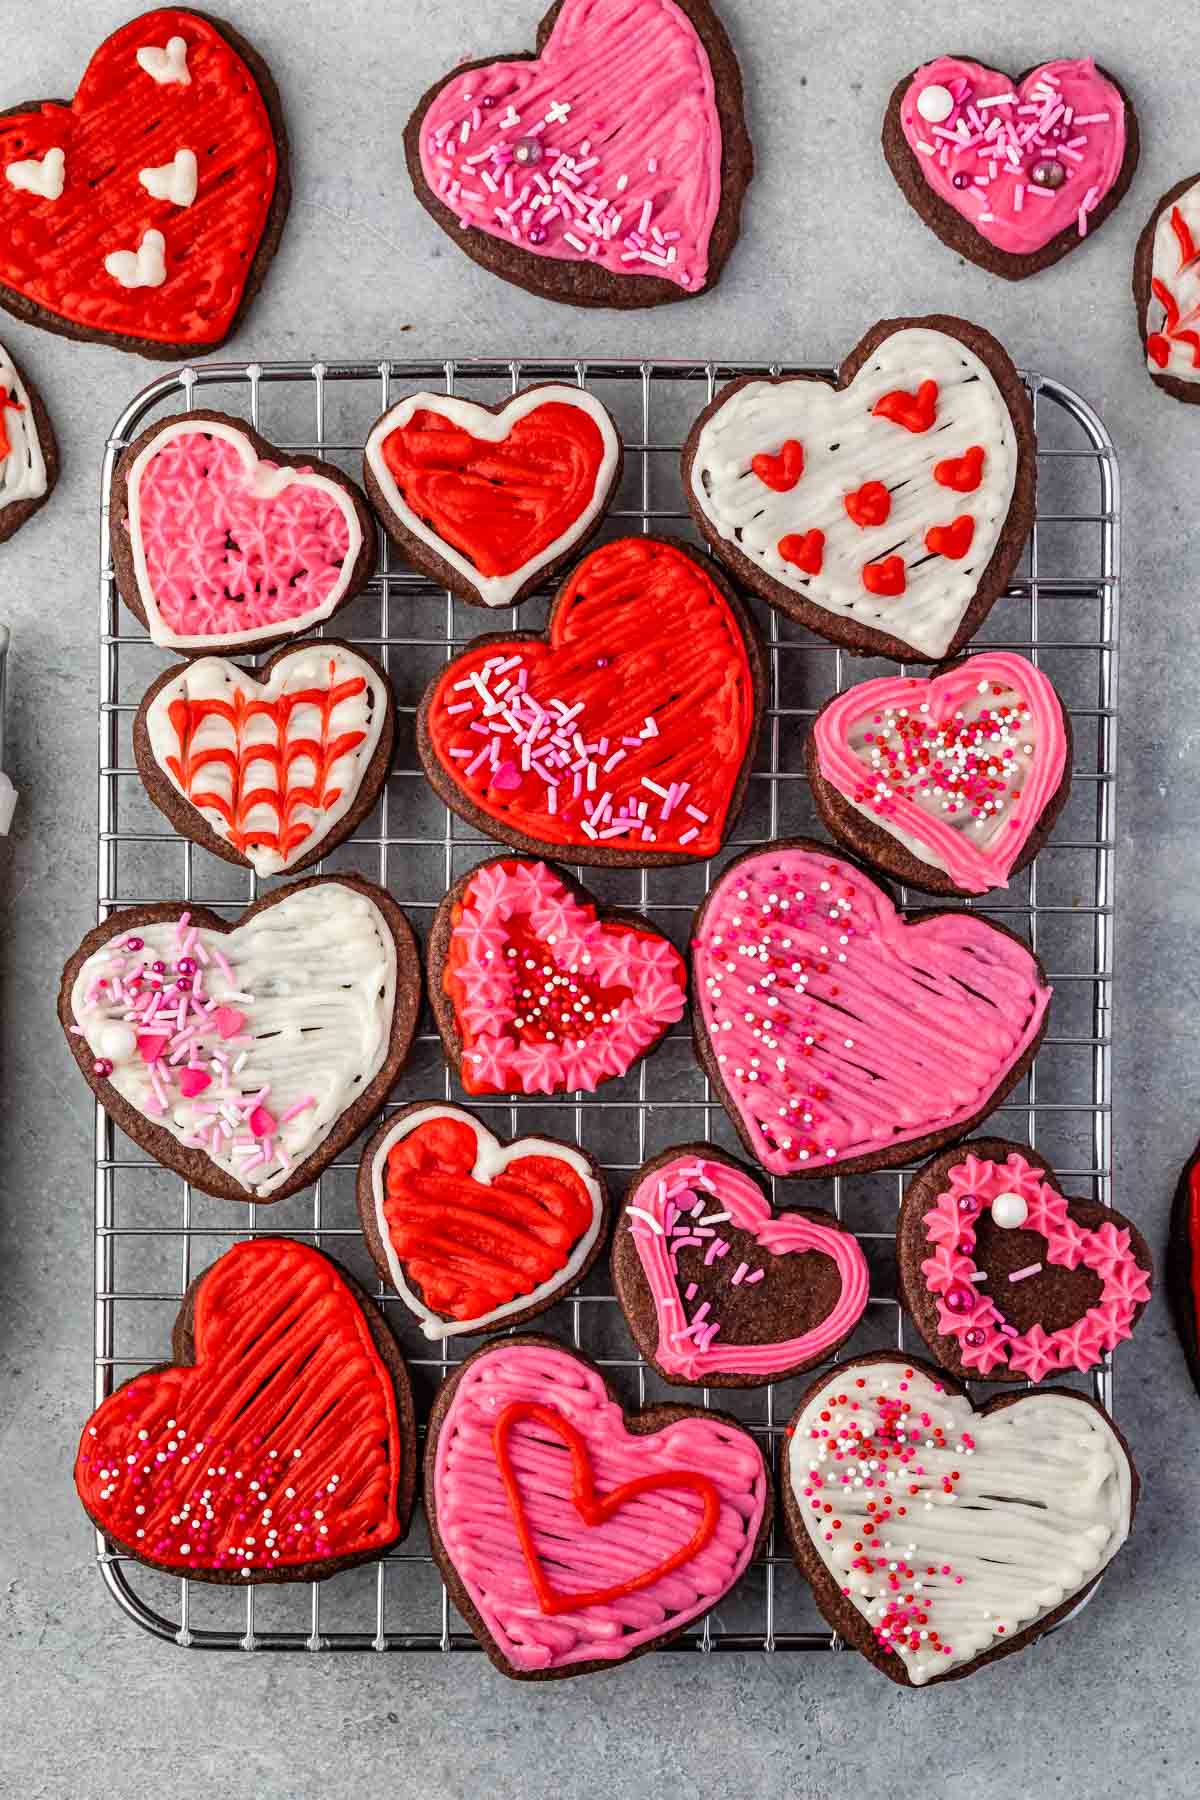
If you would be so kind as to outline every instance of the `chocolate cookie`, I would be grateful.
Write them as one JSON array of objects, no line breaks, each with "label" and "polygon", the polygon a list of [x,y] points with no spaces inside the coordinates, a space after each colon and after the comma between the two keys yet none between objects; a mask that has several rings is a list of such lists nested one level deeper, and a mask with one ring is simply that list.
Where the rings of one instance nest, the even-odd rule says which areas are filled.
[{"label": "chocolate cookie", "polygon": [[[374,570],[377,540],[374,518],[360,489],[334,465],[278,450],[243,419],[210,410],[198,409],[155,422],[124,450],[114,470],[108,517],[114,569],[121,598],[159,646],[192,655],[269,648],[322,625],[364,587]],[[188,520],[189,530],[181,535],[179,518]]]},{"label": "chocolate cookie", "polygon": [[7,540],[46,503],[56,483],[59,469],[58,448],[50,417],[39,391],[0,343],[0,544]]},{"label": "chocolate cookie", "polygon": [[544,633],[501,633],[477,637],[430,681],[417,712],[417,745],[423,766],[434,791],[469,823],[517,849],[593,865],[646,867],[708,860],[717,854],[742,805],[757,744],[767,689],[766,657],[748,612],[706,557],[681,541],[638,536],[608,542],[593,551],[562,581]]},{"label": "chocolate cookie", "polygon": [[382,1555],[407,1535],[416,1487],[416,1425],[406,1364],[378,1309],[346,1271],[326,1254],[296,1240],[260,1237],[235,1244],[188,1287],[172,1336],[172,1360],[137,1373],[105,1399],[82,1432],[74,1473],[81,1502],[96,1526],[121,1552],[157,1569],[196,1580],[239,1585],[317,1580]]},{"label": "chocolate cookie", "polygon": [[882,133],[884,155],[902,192],[927,225],[953,250],[988,271],[1016,281],[1055,264],[1095,232],[1125,195],[1139,158],[1139,128],[1133,105],[1118,81],[1088,58],[1054,60],[1026,71],[1015,83],[1009,75],[957,56],[943,56],[900,79],[889,101]]},{"label": "chocolate cookie", "polygon": [[854,653],[929,663],[953,657],[980,627],[1019,560],[1034,515],[1036,452],[1031,404],[1016,369],[1000,344],[982,328],[948,315],[879,321],[844,360],[836,380],[810,374],[739,377],[721,390],[695,421],[683,448],[682,480],[689,507],[708,543],[733,576],[790,618]]},{"label": "chocolate cookie", "polygon": [[1064,1197],[1051,1167],[1030,1146],[985,1137],[943,1152],[925,1165],[907,1187],[898,1218],[896,1240],[900,1298],[936,1359],[960,1379],[1008,1381],[1019,1375],[1032,1382],[1070,1370],[1089,1371],[1132,1333],[1151,1295],[1152,1258],[1143,1237],[1126,1217],[1099,1202]]},{"label": "chocolate cookie", "polygon": [[593,1362],[550,1338],[530,1335],[499,1339],[475,1352],[443,1383],[432,1411],[426,1443],[424,1496],[433,1553],[454,1602],[498,1670],[517,1680],[548,1680],[601,1671],[674,1640],[703,1617],[742,1577],[768,1536],[772,1514],[772,1480],[761,1450],[746,1428],[719,1412],[663,1403],[627,1414]]},{"label": "chocolate cookie", "polygon": [[364,1128],[399,1076],[412,1042],[420,1003],[420,968],[416,945],[402,910],[383,889],[347,872],[306,878],[258,899],[232,925],[205,907],[168,903],[122,908],[88,934],[63,971],[58,1012],[72,1052],[101,1104],[126,1134],[164,1165],[207,1193],[236,1201],[274,1201],[299,1192]]},{"label": "chocolate cookie", "polygon": [[120,27],[95,51],[72,101],[31,101],[0,113],[0,305],[25,322],[59,334],[171,361],[216,349],[235,331],[259,287],[279,243],[290,200],[289,148],[279,98],[267,64],[234,29],[202,12],[160,7]]},{"label": "chocolate cookie", "polygon": [[1200,1393],[1200,1152],[1198,1148],[1185,1166],[1178,1183],[1172,1207],[1166,1268],[1168,1293],[1176,1325],[1195,1387]]},{"label": "chocolate cookie", "polygon": [[1189,176],[1175,184],[1157,203],[1137,242],[1133,270],[1133,294],[1139,331],[1151,380],[1174,398],[1191,404],[1200,401],[1200,333],[1197,329],[1197,310],[1200,305],[1200,278],[1197,274],[1200,236],[1200,175]]},{"label": "chocolate cookie", "polygon": [[738,236],[742,197],[753,173],[753,152],[744,121],[741,71],[724,29],[707,0],[557,0],[540,24],[535,51],[460,65],[427,91],[405,127],[405,150],[414,192],[435,221],[475,262],[504,279],[547,298],[581,306],[644,307],[687,298],[713,287]]},{"label": "chocolate cookie", "polygon": [[132,731],[134,755],[147,794],[180,832],[224,860],[254,869],[261,877],[296,873],[320,860],[354,831],[371,810],[388,773],[394,741],[394,706],[390,680],[376,659],[335,639],[322,639],[279,650],[257,671],[218,658],[208,657],[172,666],[151,685],[136,711]]},{"label": "chocolate cookie", "polygon": [[614,1287],[639,1352],[661,1378],[674,1385],[746,1388],[796,1376],[830,1357],[854,1331],[868,1302],[868,1267],[856,1237],[827,1211],[794,1207],[775,1212],[752,1171],[710,1143],[695,1143],[669,1148],[644,1163],[633,1178],[615,1230],[611,1261]]},{"label": "chocolate cookie", "polygon": [[938,669],[931,677],[892,676],[864,682],[830,698],[816,714],[805,742],[805,762],[814,801],[824,824],[841,844],[897,881],[942,896],[972,896],[1005,886],[1039,854],[1070,792],[1072,735],[1069,717],[1051,681],[1022,655],[986,650]]}]

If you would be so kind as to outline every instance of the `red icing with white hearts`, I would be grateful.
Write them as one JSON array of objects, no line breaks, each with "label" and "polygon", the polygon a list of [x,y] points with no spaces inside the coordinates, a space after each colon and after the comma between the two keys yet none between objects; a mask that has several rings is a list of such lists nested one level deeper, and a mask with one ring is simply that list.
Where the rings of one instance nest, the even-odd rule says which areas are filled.
[{"label": "red icing with white hearts", "polygon": [[[201,347],[218,344],[231,330],[270,212],[278,175],[278,153],[267,108],[251,70],[213,23],[193,13],[166,7],[143,15],[118,29],[94,54],[69,107],[51,103],[0,118],[0,284],[62,320],[95,334]],[[197,155],[198,191],[189,205],[154,197],[138,176],[171,165],[181,148]],[[163,278],[153,285],[126,286],[107,266],[108,257],[135,257],[149,231],[162,236]],[[55,149],[64,152],[62,189],[32,173],[45,192],[17,184]],[[176,37],[185,45],[177,78],[149,53],[163,53]]]},{"label": "red icing with white hearts", "polygon": [[[1079,1225],[1071,1218],[1066,1200],[1026,1158],[1011,1152],[1002,1165],[970,1155],[949,1171],[949,1185],[922,1218],[932,1252],[920,1265],[927,1286],[938,1299],[938,1333],[953,1339],[964,1367],[987,1374],[999,1366],[1037,1382],[1049,1373],[1071,1369],[1085,1371],[1095,1366],[1104,1354],[1131,1335],[1136,1314],[1150,1297],[1150,1274],[1137,1263],[1129,1231],[1108,1220],[1094,1230]],[[1103,1285],[1100,1299],[1075,1322],[1047,1334],[1037,1322],[1021,1333],[1009,1324],[996,1300],[976,1285],[974,1221],[1002,1194],[1019,1194],[1028,1208],[1023,1228],[1046,1238],[1045,1262],[1053,1267],[1090,1269]]]},{"label": "red icing with white hearts", "polygon": [[597,917],[595,906],[580,899],[547,864],[531,860],[505,859],[476,869],[455,906],[442,981],[462,1039],[461,1080],[468,1093],[547,1093],[594,1090],[601,1082],[624,1074],[683,1015],[687,972],[674,946],[652,929]]},{"label": "red icing with white hearts", "polygon": [[1103,201],[1121,172],[1126,150],[1125,107],[1119,91],[1090,58],[1056,60],[1037,66],[1018,86],[1003,72],[945,55],[917,70],[900,105],[900,123],[930,190],[963,217],[996,249],[1013,256],[1034,255],[1065,229],[1086,235],[1089,217]]}]

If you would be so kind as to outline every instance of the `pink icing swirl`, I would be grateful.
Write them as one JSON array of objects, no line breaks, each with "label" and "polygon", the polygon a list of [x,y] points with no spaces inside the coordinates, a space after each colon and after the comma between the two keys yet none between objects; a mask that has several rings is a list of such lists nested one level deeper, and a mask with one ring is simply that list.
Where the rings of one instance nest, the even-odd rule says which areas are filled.
[{"label": "pink icing swirl", "polygon": [[[949,1186],[922,1217],[931,1253],[921,1264],[927,1286],[938,1299],[938,1332],[953,1339],[963,1366],[985,1374],[1004,1366],[1037,1382],[1049,1371],[1089,1370],[1110,1350],[1131,1335],[1137,1311],[1150,1297],[1150,1276],[1136,1261],[1129,1231],[1107,1221],[1094,1230],[1080,1226],[1069,1216],[1067,1200],[1020,1154],[1010,1153],[1003,1165],[971,1155],[949,1171]],[[972,1256],[976,1237],[959,1204],[962,1195],[972,1195],[984,1210],[1002,1193],[1019,1193],[1028,1205],[1024,1228],[1046,1238],[1045,1262],[1068,1269],[1089,1268],[1102,1280],[1101,1298],[1073,1324],[1047,1334],[1038,1322],[1023,1332],[1015,1331],[991,1296],[980,1292],[977,1305],[965,1312],[950,1310],[943,1298],[952,1287],[971,1286],[979,1270]]]},{"label": "pink icing swirl", "polygon": [[[495,1346],[472,1362],[461,1377],[438,1434],[433,1479],[439,1536],[473,1604],[507,1661],[523,1672],[558,1669],[595,1660],[618,1662],[648,1641],[695,1620],[719,1600],[747,1570],[761,1524],[770,1481],[761,1454],[748,1435],[713,1418],[691,1416],[648,1436],[631,1435],[599,1372],[566,1352],[520,1342]],[[494,1453],[493,1428],[501,1410],[521,1400],[554,1407],[584,1436],[600,1496],[641,1475],[680,1468],[702,1472],[717,1486],[721,1512],[714,1535],[688,1563],[638,1592],[549,1617],[541,1612],[518,1539]],[[529,1422],[513,1427],[507,1443],[535,1541],[553,1561],[554,1586],[567,1592],[618,1584],[668,1556],[693,1535],[700,1503],[679,1491],[639,1494],[601,1524],[585,1525],[573,1506],[570,1462],[566,1448]]]},{"label": "pink icing swirl", "polygon": [[[537,60],[499,62],[457,74],[444,85],[425,112],[420,135],[421,170],[432,192],[467,226],[516,245],[529,254],[574,262],[592,261],[611,274],[661,277],[690,292],[705,286],[709,244],[721,197],[722,136],[709,57],[690,19],[670,0],[564,0],[544,50]],[[537,161],[521,162],[532,142]]]},{"label": "pink icing swirl", "polygon": [[807,1174],[865,1154],[896,1160],[903,1144],[974,1120],[1038,1036],[1050,997],[1029,947],[973,913],[944,911],[906,925],[886,895],[858,869],[816,845],[779,843],[767,846],[731,865],[712,890],[692,953],[697,1002],[727,1095],[760,1162],[775,1175]]},{"label": "pink icing swirl", "polygon": [[[718,1373],[763,1377],[818,1360],[853,1330],[866,1306],[869,1287],[868,1268],[855,1236],[799,1214],[775,1214],[756,1183],[740,1170],[718,1160],[683,1156],[663,1165],[635,1188],[626,1205],[639,1211],[625,1214],[655,1303],[658,1331],[655,1359],[664,1371],[692,1383]],[[679,1239],[687,1234],[696,1200],[702,1200],[701,1215],[728,1213],[733,1228],[750,1233],[766,1258],[816,1251],[834,1261],[842,1286],[832,1309],[820,1322],[799,1336],[766,1343],[733,1343],[715,1339],[718,1308],[704,1307],[704,1319],[688,1318],[678,1285]],[[725,1281],[736,1279],[745,1264],[732,1254],[723,1254],[719,1267]]]}]

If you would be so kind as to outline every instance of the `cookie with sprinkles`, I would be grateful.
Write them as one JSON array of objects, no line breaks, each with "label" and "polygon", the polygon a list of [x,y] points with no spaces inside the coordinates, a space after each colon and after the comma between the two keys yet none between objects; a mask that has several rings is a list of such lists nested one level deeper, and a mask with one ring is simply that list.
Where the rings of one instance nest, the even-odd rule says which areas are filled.
[{"label": "cookie with sprinkles", "polygon": [[971,896],[1004,887],[1037,856],[1069,795],[1071,778],[1071,730],[1068,714],[1048,677],[1018,653],[987,651],[942,668],[930,677],[885,677],[861,683],[829,699],[815,716],[806,741],[806,765],[814,801],[825,825],[844,846],[898,881],[941,896]]},{"label": "cookie with sprinkles", "polygon": [[1164,392],[1185,403],[1200,403],[1200,177],[1192,174],[1174,185],[1157,203],[1136,244],[1133,273],[1133,298],[1149,376]]},{"label": "cookie with sprinkles", "polygon": [[978,1409],[953,1377],[916,1358],[884,1352],[847,1361],[809,1386],[787,1428],[782,1485],[784,1521],[798,1565],[829,1625],[895,1683],[913,1688],[961,1678],[1028,1645],[1066,1618],[1098,1581],[1129,1535],[1141,1485],[1128,1445],[1104,1408],[1087,1396],[1060,1388],[999,1395]]},{"label": "cookie with sprinkles", "polygon": [[704,861],[718,852],[742,805],[756,748],[767,691],[766,661],[756,627],[732,588],[694,548],[674,539],[631,537],[604,543],[574,568],[559,587],[544,634],[491,634],[476,638],[429,682],[417,712],[417,745],[430,784],[447,805],[479,829],[521,851],[561,855],[583,864],[643,867]]},{"label": "cookie with sprinkles", "polygon": [[1038,1382],[1062,1373],[1091,1371],[1132,1334],[1150,1298],[1153,1268],[1150,1250],[1135,1226],[1116,1210],[1097,1201],[1065,1197],[1050,1165],[1027,1145],[985,1137],[944,1152],[925,1165],[908,1186],[898,1215],[896,1240],[900,1297],[937,1361],[961,1379]]},{"label": "cookie with sprinkles", "polygon": [[0,343],[0,544],[7,540],[46,503],[57,482],[59,463],[57,444],[50,417],[39,390]]},{"label": "cookie with sprinkles", "polygon": [[902,192],[925,222],[948,247],[990,272],[1016,281],[1053,265],[1093,235],[1125,195],[1139,158],[1139,126],[1133,106],[1121,84],[1089,57],[1046,61],[1016,78],[961,56],[941,56],[900,79],[890,98],[882,130],[883,153]]},{"label": "cookie with sprinkles", "polygon": [[673,1146],[645,1162],[632,1179],[615,1231],[611,1259],[614,1287],[639,1352],[661,1378],[673,1385],[749,1388],[798,1375],[831,1357],[856,1329],[868,1301],[868,1267],[857,1238],[830,1213],[814,1208],[773,1209],[756,1174],[710,1142]]},{"label": "cookie with sprinkles", "polygon": [[416,944],[404,914],[386,891],[350,872],[302,879],[257,900],[232,924],[206,907],[167,903],[122,908],[88,934],[63,971],[57,1010],[73,1056],[102,1106],[133,1142],[206,1193],[236,1201],[274,1201],[299,1192],[367,1125],[404,1066],[416,1027],[422,981]]},{"label": "cookie with sprinkles", "polygon": [[773,1176],[813,1177],[895,1167],[962,1139],[996,1108],[1027,1071],[1044,1034],[1051,991],[1041,964],[1024,938],[973,911],[932,909],[905,916],[864,868],[816,840],[779,839],[744,853],[725,868],[696,913],[691,936],[692,1029],[697,1055],[748,1151]]},{"label": "cookie with sprinkles", "polygon": [[637,308],[686,299],[714,286],[738,236],[742,198],[753,173],[753,153],[745,122],[740,69],[726,31],[707,0],[557,0],[538,27],[536,50],[462,65],[434,84],[413,111],[404,136],[413,191],[434,220],[472,260],[509,282],[551,299],[581,306]]},{"label": "cookie with sprinkles", "polygon": [[447,1055],[468,1095],[593,1092],[604,1082],[625,1076],[682,1017],[686,1004],[686,968],[675,947],[639,914],[603,907],[561,867],[530,858],[497,857],[472,869],[451,888],[436,911],[428,944],[428,993]]},{"label": "cookie with sprinkles", "polygon": [[1172,1204],[1166,1266],[1167,1288],[1176,1327],[1196,1389],[1200,1393],[1200,1151],[1198,1147],[1183,1169]]},{"label": "cookie with sprinkles", "polygon": [[172,1359],[131,1376],[101,1403],[82,1432],[74,1471],[79,1500],[112,1547],[152,1567],[200,1581],[241,1585],[317,1580],[383,1555],[407,1535],[416,1489],[416,1427],[407,1367],[380,1311],[345,1270],[326,1254],[296,1240],[260,1237],[236,1244],[190,1284],[172,1334]]}]

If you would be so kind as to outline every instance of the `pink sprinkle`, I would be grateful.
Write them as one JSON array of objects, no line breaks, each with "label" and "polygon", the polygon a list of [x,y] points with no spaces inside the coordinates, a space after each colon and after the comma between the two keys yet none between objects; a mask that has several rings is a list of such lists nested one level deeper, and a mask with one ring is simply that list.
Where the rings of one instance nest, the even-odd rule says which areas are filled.
[{"label": "pink sprinkle", "polygon": [[731,1278],[732,1285],[739,1285],[744,1279],[748,1271],[749,1265],[743,1260],[734,1272]]},{"label": "pink sprinkle", "polygon": [[308,1095],[296,1102],[283,1113],[279,1120],[280,1127],[304,1111],[316,1104],[316,1096]]},{"label": "pink sprinkle", "polygon": [[236,984],[232,968],[228,961],[220,950],[214,947],[213,952],[214,959],[220,972],[231,985]]},{"label": "pink sprinkle", "polygon": [[705,1266],[711,1266],[717,1256],[724,1253],[724,1240],[717,1238],[710,1244],[705,1254],[704,1260]]},{"label": "pink sprinkle", "polygon": [[255,1139],[265,1139],[271,1137],[277,1129],[277,1122],[268,1109],[260,1104],[251,1109],[247,1123]]},{"label": "pink sprinkle", "polygon": [[696,1314],[694,1315],[692,1323],[698,1326],[706,1319],[711,1309],[711,1303],[706,1301],[697,1310]]},{"label": "pink sprinkle", "polygon": [[211,1020],[219,1036],[224,1040],[231,1039],[241,1032],[246,1022],[246,1015],[235,1008],[220,1005],[211,1016]]},{"label": "pink sprinkle", "polygon": [[765,1271],[761,1268],[749,1274],[746,1278],[745,1285],[753,1285],[760,1281],[764,1278]]},{"label": "pink sprinkle", "polygon": [[137,1036],[137,1047],[144,1060],[148,1063],[152,1063],[163,1056],[169,1041],[167,1034],[151,1033],[142,1033]]},{"label": "pink sprinkle", "polygon": [[1013,1283],[1024,1280],[1041,1272],[1043,1265],[1040,1261],[1026,1266],[1009,1274],[1008,1280]]},{"label": "pink sprinkle", "polygon": [[698,1290],[696,1282],[690,1282],[685,1289],[684,1298],[687,1301],[693,1300]]},{"label": "pink sprinkle", "polygon": [[211,1084],[212,1076],[203,1069],[189,1066],[179,1071],[179,1088],[184,1098],[193,1098],[204,1091]]},{"label": "pink sprinkle", "polygon": [[522,779],[520,771],[512,761],[505,761],[495,768],[491,778],[491,785],[495,788],[502,791],[510,791],[519,787]]}]

